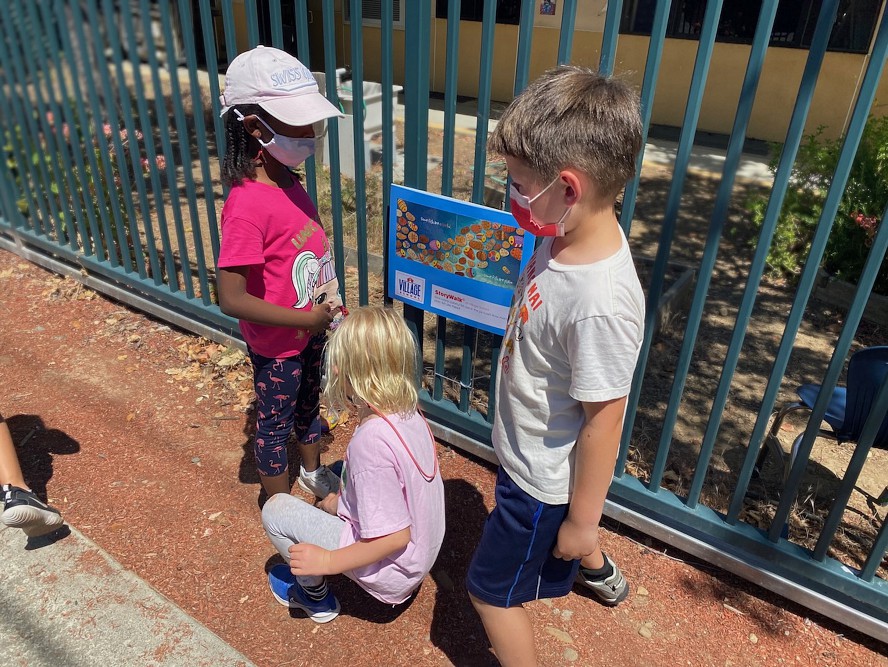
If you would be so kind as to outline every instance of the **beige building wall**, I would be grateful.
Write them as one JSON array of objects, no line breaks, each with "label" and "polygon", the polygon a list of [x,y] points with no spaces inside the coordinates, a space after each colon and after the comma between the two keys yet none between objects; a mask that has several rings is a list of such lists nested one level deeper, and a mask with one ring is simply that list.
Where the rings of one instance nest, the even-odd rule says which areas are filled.
[{"label": "beige building wall", "polygon": [[[784,140],[807,57],[807,50],[770,47],[766,56],[747,136],[770,141]],[[806,132],[812,132],[823,124],[827,137],[838,137],[845,128],[869,57],[864,55],[828,52],[825,57],[806,125]],[[716,42],[709,71],[698,126],[703,131],[726,134],[731,131],[751,46]],[[654,124],[681,127],[698,44],[692,40],[667,39],[664,47],[652,115]],[[571,62],[594,67],[598,65],[606,7],[604,0],[582,3],[576,20]],[[494,35],[493,69],[491,98],[505,103],[513,97],[515,64],[517,57],[518,25],[496,25]],[[480,73],[481,22],[462,21],[460,25],[457,95],[477,98]],[[557,17],[535,15],[530,67],[530,79],[556,64],[561,24],[560,5]],[[632,81],[641,90],[649,37],[619,35],[615,73]],[[445,85],[447,20],[434,18],[435,0],[427,0],[431,3],[430,86],[433,91],[443,92]],[[364,25],[363,34],[364,79],[379,81],[381,74],[381,29]],[[321,0],[309,0],[314,22],[309,26],[312,44],[312,66],[319,70],[324,57]],[[338,66],[351,63],[351,26],[345,23],[339,1],[334,20]],[[393,37],[393,78],[396,83],[404,83],[405,30],[396,27]],[[872,112],[878,115],[888,115],[888,76],[883,75]],[[246,36],[238,34],[239,49]],[[237,17],[240,2],[234,3]]]}]

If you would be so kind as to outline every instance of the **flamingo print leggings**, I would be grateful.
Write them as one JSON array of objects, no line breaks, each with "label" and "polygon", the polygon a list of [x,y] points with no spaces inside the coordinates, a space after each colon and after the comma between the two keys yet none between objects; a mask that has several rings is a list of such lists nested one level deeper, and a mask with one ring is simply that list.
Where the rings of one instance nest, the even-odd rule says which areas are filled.
[{"label": "flamingo print leggings", "polygon": [[254,387],[257,398],[257,426],[254,441],[254,453],[259,474],[273,476],[284,473],[288,468],[287,451],[287,442],[291,433],[295,432],[299,442],[311,444],[317,441],[321,434],[321,423],[319,415],[320,382],[321,378],[320,367],[325,338],[321,336],[312,336],[303,352],[297,356],[279,359],[263,357],[249,350],[253,369]]}]

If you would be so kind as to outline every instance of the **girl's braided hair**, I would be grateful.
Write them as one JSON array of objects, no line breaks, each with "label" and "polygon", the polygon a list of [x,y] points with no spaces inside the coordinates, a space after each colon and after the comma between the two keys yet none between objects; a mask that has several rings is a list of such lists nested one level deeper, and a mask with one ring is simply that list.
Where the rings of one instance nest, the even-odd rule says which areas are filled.
[{"label": "girl's braided hair", "polygon": [[221,167],[221,177],[225,185],[229,187],[240,185],[244,179],[254,180],[256,176],[254,160],[258,151],[258,145],[255,139],[247,131],[243,123],[234,112],[236,108],[244,117],[254,114],[262,118],[266,117],[264,110],[257,104],[244,104],[231,108],[226,114],[225,136],[226,148]]}]

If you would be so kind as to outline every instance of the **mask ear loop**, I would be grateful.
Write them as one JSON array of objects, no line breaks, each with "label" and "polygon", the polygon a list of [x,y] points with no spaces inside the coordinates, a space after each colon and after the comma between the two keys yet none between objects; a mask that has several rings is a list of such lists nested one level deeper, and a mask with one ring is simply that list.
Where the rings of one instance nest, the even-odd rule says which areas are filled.
[{"label": "mask ear loop", "polygon": [[[263,147],[260,141],[260,146],[258,151],[256,155],[251,160],[255,166],[264,166],[265,162],[263,158]],[[239,121],[243,123],[246,117],[236,108],[231,109],[235,114],[235,116]],[[247,131],[244,126],[245,133]]]}]

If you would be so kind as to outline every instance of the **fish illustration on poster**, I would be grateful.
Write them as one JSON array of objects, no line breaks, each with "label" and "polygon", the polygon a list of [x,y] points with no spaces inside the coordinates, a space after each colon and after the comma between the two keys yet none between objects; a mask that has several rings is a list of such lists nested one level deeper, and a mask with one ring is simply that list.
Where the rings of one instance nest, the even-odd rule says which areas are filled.
[{"label": "fish illustration on poster", "polygon": [[427,310],[497,333],[503,332],[513,289],[534,247],[534,237],[519,227],[510,213],[393,184],[391,191],[388,249],[389,253],[389,295]]}]

